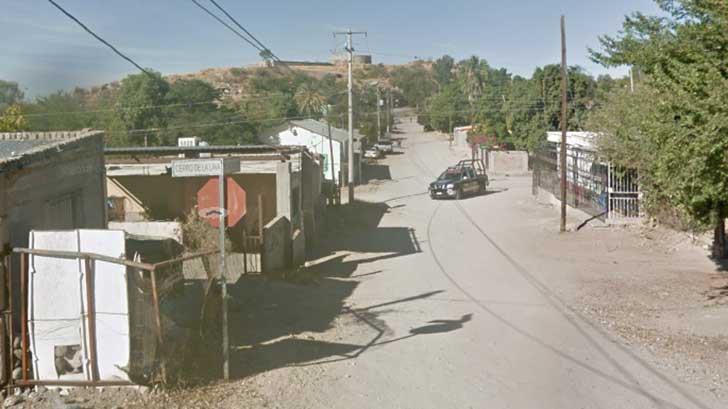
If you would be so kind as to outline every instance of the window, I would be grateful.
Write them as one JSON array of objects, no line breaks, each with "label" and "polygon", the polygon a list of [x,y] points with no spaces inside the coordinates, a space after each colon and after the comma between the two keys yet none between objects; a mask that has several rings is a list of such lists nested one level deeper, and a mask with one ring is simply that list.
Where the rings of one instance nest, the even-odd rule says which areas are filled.
[{"label": "window", "polygon": [[60,230],[71,229],[81,227],[82,222],[80,192],[74,192],[57,197],[47,202],[46,209],[46,221],[45,225],[47,229],[56,229]]}]

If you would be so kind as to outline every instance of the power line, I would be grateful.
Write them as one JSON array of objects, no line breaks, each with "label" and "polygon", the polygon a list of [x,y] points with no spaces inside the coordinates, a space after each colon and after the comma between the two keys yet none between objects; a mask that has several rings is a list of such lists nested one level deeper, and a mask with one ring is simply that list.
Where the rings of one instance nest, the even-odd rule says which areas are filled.
[{"label": "power line", "polygon": [[[281,121],[290,120],[312,119],[316,117],[309,114],[305,116],[273,117],[265,117],[244,119],[235,121],[225,121],[208,123],[194,124],[187,124],[183,125],[159,128],[144,128],[125,130],[116,130],[108,131],[109,134],[130,134],[148,132],[160,132],[179,129],[194,128],[200,128],[224,126],[236,125],[248,123]],[[458,113],[473,113],[494,112],[496,111],[484,110],[478,111],[477,110],[457,110],[444,112],[436,114],[426,114],[431,117],[445,116]],[[376,115],[376,111],[362,112],[357,114],[358,118]],[[511,110],[515,112],[526,111],[540,111],[543,109],[521,109]],[[331,117],[341,119],[347,114],[341,112],[340,114],[329,116]]]},{"label": "power line", "polygon": [[[151,105],[137,105],[117,106],[113,108],[108,108],[92,110],[76,111],[44,112],[33,112],[22,115],[25,117],[37,117],[63,115],[79,115],[106,112],[110,112],[134,109],[144,110],[149,109],[175,107],[186,107],[206,105],[216,105],[220,104],[220,107],[227,107],[220,101],[209,101],[205,101]],[[235,103],[253,100],[264,100],[285,97],[293,97],[294,93],[283,93],[253,94],[244,94],[246,98],[240,98],[231,102]],[[346,91],[340,92],[328,95],[323,95],[324,98],[330,98],[334,96],[343,95]]]},{"label": "power line", "polygon": [[262,55],[263,58],[267,58],[269,56],[273,58],[284,65],[285,65],[274,53],[259,40],[249,31],[244,27],[231,15],[221,6],[214,0],[208,0],[215,6],[223,13],[237,26],[242,30],[259,45],[264,49],[261,51],[267,55]]},{"label": "power line", "polygon": [[204,11],[235,34],[242,39],[255,48],[261,53],[263,53],[264,49],[260,47],[235,29],[210,10],[201,4],[196,0],[191,0],[195,5]]},{"label": "power line", "polygon": [[153,78],[157,78],[133,60],[121,52],[116,48],[108,42],[99,36],[90,29],[83,23],[53,0],[47,0],[64,14],[75,22],[87,32],[99,41],[108,47],[118,55],[124,59],[132,64],[141,71],[146,74]]},{"label": "power line", "polygon": [[[144,105],[136,106],[132,105],[101,109],[80,111],[45,112],[40,112],[23,114],[24,117],[49,116],[62,115],[85,114],[119,111],[121,110],[136,109],[142,110],[149,109],[173,107],[186,107],[206,105],[216,105],[221,102],[215,101],[198,101],[200,102],[179,103],[152,105]],[[262,94],[258,95],[250,94],[246,94],[247,98],[240,98],[239,101],[244,101],[251,100],[270,99],[288,96],[293,94],[281,93],[279,94]]]}]

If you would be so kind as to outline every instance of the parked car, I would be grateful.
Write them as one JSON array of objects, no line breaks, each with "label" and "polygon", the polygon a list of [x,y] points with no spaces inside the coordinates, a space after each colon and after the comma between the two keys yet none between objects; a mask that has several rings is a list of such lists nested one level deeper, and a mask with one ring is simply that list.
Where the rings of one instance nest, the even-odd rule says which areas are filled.
[{"label": "parked car", "polygon": [[488,183],[488,178],[481,160],[468,160],[462,161],[455,166],[450,167],[446,170],[433,182],[429,185],[429,194],[432,199],[445,198],[456,198],[458,201],[468,194],[481,194],[486,192]]},{"label": "parked car", "polygon": [[375,147],[372,147],[364,151],[364,158],[373,159],[379,159],[384,157],[384,155],[382,151]]},{"label": "parked car", "polygon": [[375,147],[381,151],[385,153],[392,153],[394,150],[393,145],[391,141],[379,141],[373,146]]}]

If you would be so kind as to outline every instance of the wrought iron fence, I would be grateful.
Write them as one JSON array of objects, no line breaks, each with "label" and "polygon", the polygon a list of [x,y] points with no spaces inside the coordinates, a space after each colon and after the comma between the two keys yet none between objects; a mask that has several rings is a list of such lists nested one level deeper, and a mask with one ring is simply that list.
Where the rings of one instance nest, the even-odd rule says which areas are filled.
[{"label": "wrought iron fence", "polygon": [[[637,171],[598,161],[594,152],[569,146],[567,150],[566,162],[567,204],[586,213],[604,220],[608,219],[612,222],[633,222],[641,217],[640,196]],[[533,170],[533,195],[537,194],[540,188],[560,198],[559,156],[556,146],[551,145],[534,153],[530,159]]]}]

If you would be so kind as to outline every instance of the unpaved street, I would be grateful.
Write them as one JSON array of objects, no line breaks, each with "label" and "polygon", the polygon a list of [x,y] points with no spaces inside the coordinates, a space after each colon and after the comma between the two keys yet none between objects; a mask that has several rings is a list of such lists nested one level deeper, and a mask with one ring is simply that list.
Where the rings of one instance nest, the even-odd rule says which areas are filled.
[{"label": "unpaved street", "polygon": [[[579,271],[590,266],[572,262],[584,254],[558,254],[557,220],[553,208],[537,204],[530,195],[530,178],[494,176],[488,194],[459,201],[431,201],[425,187],[437,172],[466,154],[450,148],[444,138],[420,132],[416,124],[403,123],[403,154],[393,155],[370,169],[371,182],[358,191],[358,205],[334,214],[321,258],[300,275],[313,282],[303,286],[281,283],[249,282],[239,311],[249,318],[239,323],[239,339],[256,346],[242,348],[234,354],[241,376],[254,375],[244,385],[256,387],[270,406],[284,408],[468,408],[578,408],[721,407],[723,403],[705,387],[679,382],[679,372],[660,365],[637,349],[612,340],[612,335],[587,319],[570,302],[584,282]],[[694,268],[711,268],[700,252],[690,250],[679,257]],[[605,271],[624,269],[606,255],[603,261],[597,250],[591,263]]]},{"label": "unpaved street", "polygon": [[[634,230],[594,227],[559,235],[555,208],[534,201],[529,176],[493,175],[488,194],[461,200],[431,201],[425,187],[440,170],[466,156],[466,151],[450,148],[442,135],[422,132],[419,126],[406,120],[400,126],[403,149],[367,169],[369,183],[357,189],[357,204],[330,209],[319,256],[304,269],[276,279],[246,275],[230,288],[232,381],[174,391],[115,396],[119,391],[76,393],[66,399],[89,407],[192,408],[482,408],[725,408],[726,299],[705,293],[714,278],[724,279],[700,248],[689,243],[651,237],[648,244]],[[58,397],[41,401],[51,407]],[[38,401],[28,400],[25,407],[35,407]],[[582,219],[571,218],[572,227]]]}]

